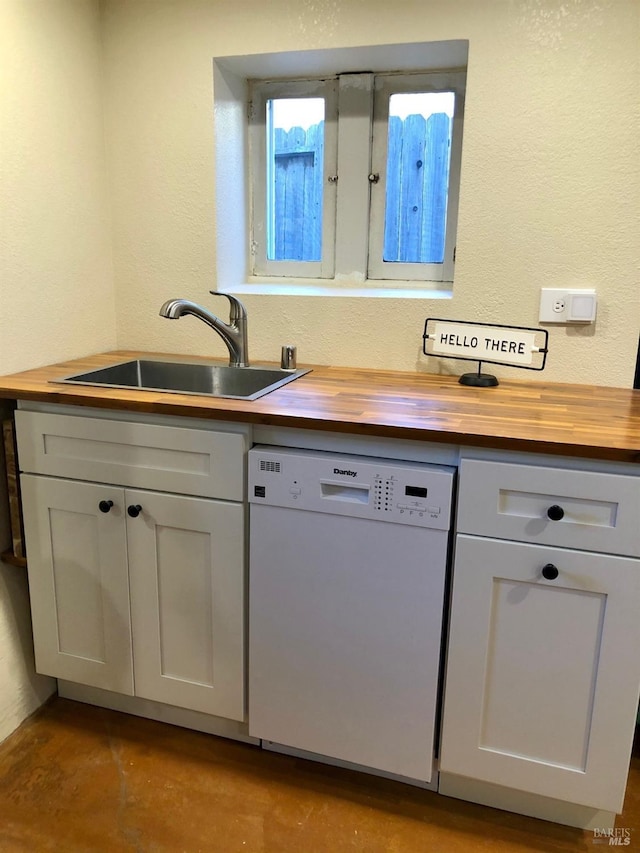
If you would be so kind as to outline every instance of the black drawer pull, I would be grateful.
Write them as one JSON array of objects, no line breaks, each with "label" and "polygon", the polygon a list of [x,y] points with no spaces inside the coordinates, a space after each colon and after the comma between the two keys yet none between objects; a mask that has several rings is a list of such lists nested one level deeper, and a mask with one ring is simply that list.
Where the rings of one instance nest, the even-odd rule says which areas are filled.
[{"label": "black drawer pull", "polygon": [[548,508],[547,513],[548,518],[554,521],[560,521],[564,516],[564,511],[562,507],[558,505],[553,505]]},{"label": "black drawer pull", "polygon": [[550,563],[545,565],[542,569],[542,575],[545,579],[550,580],[554,580],[559,576],[559,571],[555,565]]},{"label": "black drawer pull", "polygon": [[135,518],[141,513],[142,509],[141,505],[128,505],[127,512],[130,517]]},{"label": "black drawer pull", "polygon": [[99,510],[103,513],[107,513],[110,511],[114,504],[112,500],[101,500],[98,505]]}]

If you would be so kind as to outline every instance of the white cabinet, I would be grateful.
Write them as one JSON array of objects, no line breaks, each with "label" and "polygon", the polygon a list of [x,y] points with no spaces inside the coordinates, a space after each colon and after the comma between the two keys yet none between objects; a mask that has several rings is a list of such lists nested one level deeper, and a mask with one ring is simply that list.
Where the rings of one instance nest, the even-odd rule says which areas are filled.
[{"label": "white cabinet", "polygon": [[[474,780],[596,810],[618,812],[622,806],[634,729],[640,682],[638,655],[624,655],[626,649],[640,648],[640,560],[617,553],[637,554],[640,478],[488,462],[472,461],[461,465],[458,534],[456,538],[441,750],[442,791],[456,791],[451,778]],[[579,549],[593,546],[604,541],[616,556]],[[504,541],[516,528],[528,542]],[[602,541],[595,536],[593,528],[604,530]],[[492,538],[476,534],[488,529]],[[554,816],[542,810],[537,816]]]},{"label": "white cabinet", "polygon": [[127,519],[127,524],[136,696],[237,720],[244,719],[244,508],[241,504],[187,497],[126,490],[126,501],[143,506],[140,517]]},{"label": "white cabinet", "polygon": [[133,694],[133,671],[125,524],[120,501],[110,513],[99,511],[99,501],[118,498],[113,489],[101,485],[22,475],[21,481],[24,519],[28,554],[29,583],[37,672],[122,693]]},{"label": "white cabinet", "polygon": [[[241,502],[247,439],[245,432],[219,432],[25,412],[17,412],[19,460],[23,470],[22,489],[37,670],[65,680],[230,719],[245,719],[244,629],[245,545],[245,505]],[[187,491],[234,497],[230,500],[133,488],[137,484],[176,484]],[[70,479],[89,469],[104,480],[99,484]]]},{"label": "white cabinet", "polygon": [[[640,676],[629,672],[630,662],[619,660],[620,649],[640,646],[640,622],[635,605],[640,597],[640,567],[636,560],[460,535],[457,542],[441,769],[465,776],[597,808],[619,811],[624,793],[630,742],[619,733],[632,735]],[[557,578],[548,580],[541,574],[544,566],[556,566]]]}]

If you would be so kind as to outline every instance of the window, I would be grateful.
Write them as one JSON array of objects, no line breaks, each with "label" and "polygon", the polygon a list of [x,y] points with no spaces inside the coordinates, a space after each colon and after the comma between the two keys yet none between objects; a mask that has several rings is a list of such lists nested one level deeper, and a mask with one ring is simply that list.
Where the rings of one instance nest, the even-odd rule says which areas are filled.
[{"label": "window", "polygon": [[336,82],[319,80],[257,84],[252,87],[251,117],[252,175],[252,270],[254,274],[311,278],[329,278],[333,276],[336,193],[330,178],[337,168],[337,117]]},{"label": "window", "polygon": [[453,280],[465,77],[464,72],[433,72],[414,74],[349,73],[325,79],[288,81],[254,81],[250,86],[251,207],[251,249],[250,270],[253,276],[295,277],[301,279],[338,279],[448,282]]}]

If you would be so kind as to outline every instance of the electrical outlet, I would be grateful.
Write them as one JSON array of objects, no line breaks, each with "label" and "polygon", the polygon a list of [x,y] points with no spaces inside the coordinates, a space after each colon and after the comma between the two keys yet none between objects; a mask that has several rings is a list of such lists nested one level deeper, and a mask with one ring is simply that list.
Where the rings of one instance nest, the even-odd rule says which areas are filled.
[{"label": "electrical outlet", "polygon": [[539,323],[589,323],[595,321],[596,305],[596,293],[594,289],[565,289],[541,288]]},{"label": "electrical outlet", "polygon": [[568,296],[566,290],[547,288],[541,288],[539,323],[561,323],[566,322],[565,317]]}]

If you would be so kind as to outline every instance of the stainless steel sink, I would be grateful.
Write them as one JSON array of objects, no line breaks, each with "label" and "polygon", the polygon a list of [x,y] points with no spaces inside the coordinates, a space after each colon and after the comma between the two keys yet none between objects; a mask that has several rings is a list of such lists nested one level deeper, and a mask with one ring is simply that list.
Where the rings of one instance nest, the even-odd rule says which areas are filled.
[{"label": "stainless steel sink", "polygon": [[255,400],[309,372],[309,369],[291,371],[262,367],[235,367],[197,363],[150,360],[131,360],[106,367],[62,378],[56,382],[116,388],[150,390],[176,393],[206,395],[217,397],[247,400]]}]

